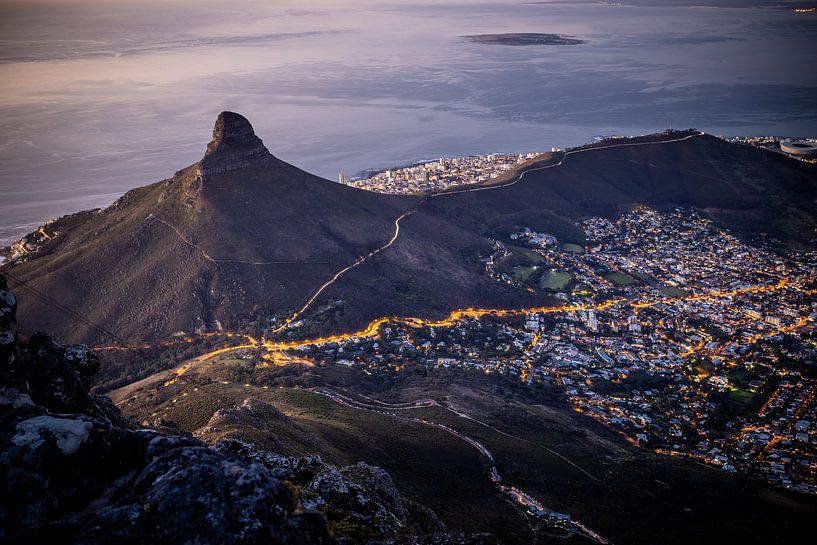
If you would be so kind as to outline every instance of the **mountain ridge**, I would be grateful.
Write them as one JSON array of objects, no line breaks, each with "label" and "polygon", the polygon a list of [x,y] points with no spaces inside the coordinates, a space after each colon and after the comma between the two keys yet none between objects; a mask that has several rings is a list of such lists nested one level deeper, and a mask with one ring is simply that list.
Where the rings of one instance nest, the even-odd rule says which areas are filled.
[{"label": "mountain ridge", "polygon": [[[499,283],[483,275],[480,257],[487,254],[497,233],[527,227],[583,241],[574,221],[593,215],[612,216],[634,205],[696,207],[748,237],[764,229],[804,244],[817,221],[812,209],[817,197],[817,168],[751,147],[733,145],[699,132],[673,132],[599,144],[544,155],[491,182],[423,196],[384,195],[348,187],[311,175],[272,156],[242,115],[224,111],[217,119],[203,160],[179,171],[171,178],[128,192],[108,209],[77,214],[49,225],[51,234],[32,255],[1,266],[12,278],[96,323],[105,323],[124,340],[154,340],[178,334],[234,328],[256,319],[278,330],[298,316],[311,324],[305,334],[349,331],[384,315],[440,317],[465,306],[541,306],[555,302],[551,297]],[[86,325],[69,324],[41,298],[21,294],[25,330],[41,329],[70,341],[111,342]]]},{"label": "mountain ridge", "polygon": [[[214,133],[228,127],[226,134],[216,134],[204,158],[206,167],[202,177],[200,162],[180,170],[171,178],[127,192],[107,209],[72,216],[49,225],[53,235],[32,259],[4,265],[11,275],[49,295],[53,286],[62,286],[59,302],[98,323],[114,323],[116,331],[124,338],[159,338],[180,331],[218,329],[219,323],[252,312],[256,299],[293,307],[338,266],[374,248],[391,235],[392,219],[414,200],[398,197],[388,198],[325,181],[275,158],[262,146],[235,115],[220,115]],[[53,332],[61,338],[99,341],[99,333],[83,325],[77,333],[41,301],[34,313],[45,319],[29,327]],[[212,315],[213,308],[227,297],[235,304],[218,318]],[[250,139],[250,145],[234,139],[236,124]],[[142,289],[151,294],[146,305],[135,296]],[[180,292],[188,298],[180,310],[176,302]],[[291,282],[276,282],[277,277],[291,278]]]}]

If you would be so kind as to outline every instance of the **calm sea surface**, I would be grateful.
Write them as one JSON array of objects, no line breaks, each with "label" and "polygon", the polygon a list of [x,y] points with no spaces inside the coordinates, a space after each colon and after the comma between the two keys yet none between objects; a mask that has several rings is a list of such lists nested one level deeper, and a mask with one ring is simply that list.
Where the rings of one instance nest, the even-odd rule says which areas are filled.
[{"label": "calm sea surface", "polygon": [[[523,152],[580,144],[602,134],[639,134],[668,128],[696,127],[717,134],[817,135],[817,15],[778,9],[731,7],[670,7],[660,0],[622,6],[572,2],[523,3],[515,2],[404,3],[318,0],[310,2],[186,1],[10,3],[0,0],[0,242],[6,242],[48,219],[85,208],[107,205],[128,189],[162,179],[201,157],[218,111],[230,109],[247,116],[274,155],[333,180],[341,170],[350,176],[364,169],[396,165],[418,159],[487,152]],[[587,40],[583,45],[515,47],[469,43],[461,35],[511,32],[559,33]]]}]

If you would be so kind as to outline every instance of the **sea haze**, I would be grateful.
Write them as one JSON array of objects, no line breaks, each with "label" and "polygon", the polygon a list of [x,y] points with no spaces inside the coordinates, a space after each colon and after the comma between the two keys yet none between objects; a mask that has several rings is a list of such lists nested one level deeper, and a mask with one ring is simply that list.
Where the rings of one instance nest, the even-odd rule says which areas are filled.
[{"label": "sea haze", "polygon": [[[245,113],[274,155],[328,178],[424,158],[486,152],[523,152],[584,143],[599,134],[637,134],[673,127],[696,127],[713,133],[817,136],[817,13],[799,14],[777,7],[740,7],[751,3],[716,1],[709,6],[674,6],[659,0],[621,6],[568,2],[391,2],[333,1],[219,2],[170,0],[138,2],[0,2],[0,242],[7,242],[50,218],[89,207],[106,206],[127,189],[162,179],[201,157],[217,112],[227,109]],[[472,42],[462,36],[509,33],[561,34],[586,42],[575,45],[511,46]]]}]

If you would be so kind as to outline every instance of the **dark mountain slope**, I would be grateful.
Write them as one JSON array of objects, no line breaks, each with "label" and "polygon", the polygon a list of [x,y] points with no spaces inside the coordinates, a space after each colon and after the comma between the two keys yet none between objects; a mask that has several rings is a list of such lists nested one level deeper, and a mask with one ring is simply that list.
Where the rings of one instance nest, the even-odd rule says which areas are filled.
[{"label": "dark mountain slope", "polygon": [[[393,220],[417,199],[383,196],[331,183],[286,164],[269,154],[243,117],[226,112],[220,116],[205,158],[164,181],[131,191],[107,209],[70,216],[47,226],[53,237],[25,259],[6,267],[13,281],[21,281],[82,316],[123,337],[145,339],[170,336],[174,332],[231,325],[261,309],[284,313],[299,305],[334,272],[387,241],[393,233]],[[54,309],[52,305],[20,289],[24,330],[42,329],[67,340],[112,341],[103,334]]]},{"label": "dark mountain slope", "polygon": [[[77,214],[48,225],[45,233],[59,233],[50,240],[41,237],[38,250],[4,267],[12,281],[22,282],[73,311],[127,339],[153,339],[203,329],[234,328],[245,320],[258,317],[286,318],[311,301],[303,315],[311,323],[297,335],[353,330],[383,315],[442,316],[455,308],[548,305],[550,298],[491,280],[484,273],[480,257],[490,253],[490,238],[525,227],[553,233],[564,241],[582,242],[583,236],[573,222],[592,215],[612,216],[634,205],[696,207],[748,239],[765,233],[790,246],[810,245],[817,222],[817,168],[774,153],[728,143],[696,132],[671,132],[635,139],[615,140],[541,157],[488,184],[424,197],[397,197],[356,190],[311,175],[272,157],[243,117],[226,112],[219,117],[205,158],[167,180],[131,191],[106,210]],[[104,334],[59,312],[29,290],[20,291],[24,330],[40,329],[71,341],[109,341]],[[398,237],[393,240],[396,219],[401,218]],[[320,289],[339,272],[338,280]]]},{"label": "dark mountain slope", "polygon": [[[346,275],[324,293],[319,303],[338,298],[347,301],[347,312],[335,328],[346,329],[382,315],[444,315],[453,308],[476,307],[508,308],[517,305],[548,305],[548,299],[486,279],[477,256],[487,253],[487,237],[527,227],[556,234],[562,241],[582,242],[583,236],[573,222],[594,215],[611,217],[635,205],[644,204],[659,208],[682,206],[697,208],[749,240],[763,233],[779,239],[782,244],[797,247],[813,245],[817,223],[817,167],[752,147],[731,144],[711,136],[690,132],[674,132],[637,139],[618,140],[569,151],[565,154],[547,154],[494,181],[494,189],[462,190],[440,194],[423,201],[418,212],[402,222],[400,239],[388,250]],[[417,268],[427,274],[411,276]]]},{"label": "dark mountain slope", "polygon": [[[453,219],[496,226],[495,218],[507,215],[525,220],[523,209],[531,211],[548,209],[570,220],[596,214],[611,215],[630,205],[645,204],[656,207],[685,206],[706,210],[728,227],[749,236],[765,230],[789,243],[802,244],[813,238],[817,215],[817,168],[781,155],[746,146],[735,145],[707,135],[701,135],[678,141],[640,145],[615,144],[608,148],[580,148],[569,152],[560,167],[528,172],[519,183],[496,190],[442,196],[431,201],[437,212]],[[682,138],[684,133],[665,134],[667,140]],[[799,219],[795,226],[792,222],[793,216]]]},{"label": "dark mountain slope", "polygon": [[[333,333],[352,330],[383,316],[396,316],[442,318],[455,309],[471,307],[492,308],[507,308],[554,304],[557,300],[542,294],[533,294],[523,289],[498,282],[486,275],[479,257],[489,255],[491,248],[485,229],[466,224],[460,226],[457,221],[437,214],[429,207],[421,207],[417,213],[407,218],[401,225],[400,237],[388,250],[377,255],[342,277],[324,292],[311,309],[304,316],[317,324],[306,335]],[[320,314],[321,305],[336,304],[334,320],[327,320],[326,313]]]}]

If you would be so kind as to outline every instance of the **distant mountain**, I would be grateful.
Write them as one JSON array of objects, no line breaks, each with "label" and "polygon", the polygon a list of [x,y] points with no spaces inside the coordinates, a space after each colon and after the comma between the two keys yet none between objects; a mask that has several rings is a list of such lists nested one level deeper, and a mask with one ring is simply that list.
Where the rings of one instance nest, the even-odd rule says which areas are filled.
[{"label": "distant mountain", "polygon": [[550,232],[564,241],[583,242],[574,220],[591,215],[612,216],[635,204],[696,207],[747,238],[765,233],[790,245],[810,245],[817,222],[817,168],[771,152],[733,144],[695,132],[670,132],[639,139],[619,139],[561,153],[546,154],[487,184],[425,196],[391,196],[354,189],[313,176],[272,156],[243,116],[228,111],[219,115],[203,160],[176,173],[172,178],[128,192],[110,207],[67,216],[28,236],[29,250],[1,267],[19,293],[23,331],[42,330],[70,342],[110,342],[108,336],[89,322],[128,340],[165,338],[179,332],[233,328],[249,320],[309,318],[305,334],[353,329],[383,315],[441,316],[456,308],[475,306],[503,307],[550,303],[548,296],[494,281],[484,274],[480,258],[491,252],[490,238],[523,227]]}]

